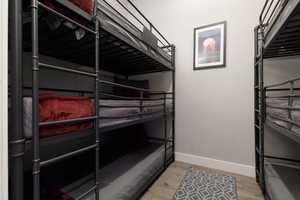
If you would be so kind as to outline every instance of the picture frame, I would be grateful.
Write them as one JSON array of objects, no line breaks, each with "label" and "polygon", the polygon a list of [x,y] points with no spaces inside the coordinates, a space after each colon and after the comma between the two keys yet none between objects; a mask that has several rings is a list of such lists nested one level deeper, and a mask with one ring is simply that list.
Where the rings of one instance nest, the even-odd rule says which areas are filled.
[{"label": "picture frame", "polygon": [[194,29],[194,70],[199,70],[213,68],[218,68],[226,66],[226,42],[227,22],[225,21],[199,27]]}]

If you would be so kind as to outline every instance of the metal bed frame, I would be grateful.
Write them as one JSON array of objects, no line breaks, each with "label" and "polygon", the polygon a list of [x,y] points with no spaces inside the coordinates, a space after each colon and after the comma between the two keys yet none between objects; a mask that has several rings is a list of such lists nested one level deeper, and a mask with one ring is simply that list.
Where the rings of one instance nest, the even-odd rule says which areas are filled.
[{"label": "metal bed frame", "polygon": [[[100,53],[100,23],[97,19],[97,1],[95,1],[94,10],[94,15],[90,18],[93,22],[94,28],[87,27],[55,11],[36,0],[31,0],[32,26],[32,73],[33,77],[32,82],[33,116],[32,122],[33,132],[33,162],[32,166],[33,188],[33,200],[40,200],[40,174],[43,167],[74,156],[93,150],[95,151],[95,185],[76,199],[80,200],[94,191],[96,199],[99,200],[99,179],[98,174],[100,158],[99,153],[101,146],[101,133],[112,129],[99,130],[98,125],[102,118],[99,114],[99,106],[96,102],[100,101],[100,95],[107,95],[114,98],[121,99],[136,99],[141,101],[139,107],[142,111],[146,105],[143,105],[143,101],[156,99],[163,101],[163,114],[152,118],[145,119],[117,127],[118,128],[157,119],[157,117],[162,117],[164,124],[164,139],[154,138],[151,139],[163,140],[165,144],[165,160],[163,170],[157,174],[141,192],[136,198],[140,197],[174,160],[175,140],[175,46],[167,42],[168,45],[161,47],[170,51],[172,69],[168,70],[172,72],[172,81],[173,87],[170,93],[158,91],[154,92],[153,91],[100,80],[100,60],[102,57]],[[42,8],[70,22],[94,35],[95,53],[94,68],[94,72],[89,72],[73,69],[66,67],[53,65],[41,62],[39,58],[39,9]],[[24,200],[24,164],[25,144],[26,140],[23,134],[23,119],[22,117],[23,95],[22,71],[23,37],[22,29],[23,25],[22,13],[23,7],[23,1],[17,0],[10,0],[10,49],[11,53],[10,64],[10,69],[11,83],[10,90],[11,104],[10,119],[15,123],[9,132],[10,164],[10,200]],[[95,101],[95,115],[91,117],[50,122],[39,122],[39,114],[38,107],[40,90],[58,91],[61,89],[51,88],[40,88],[39,85],[40,80],[39,71],[44,68],[86,76],[94,79],[94,91],[75,91],[81,94],[87,93],[92,94]],[[52,126],[74,122],[81,122],[83,121],[94,121],[95,133],[95,141],[92,145],[46,160],[41,160],[40,153],[40,144],[39,127]],[[105,84],[139,91],[140,97],[135,98],[113,95],[100,91],[100,84]],[[164,41],[168,41],[165,38],[155,27],[135,6],[131,1],[127,0],[134,9],[149,23],[150,31],[156,31]],[[172,118],[172,131],[171,138],[168,138],[167,129],[167,117],[171,114]],[[166,154],[169,142],[172,142],[172,157],[168,161]],[[166,103],[167,99],[172,99],[172,113],[167,113]],[[148,98],[144,97],[144,92],[152,92],[149,96],[163,96],[159,98]],[[153,71],[145,71],[144,73],[167,71],[154,69]],[[144,55],[141,59],[153,63],[150,57],[146,59]],[[72,90],[62,90],[65,92],[75,92]],[[120,1],[116,0],[122,7],[124,6]],[[127,76],[136,74],[135,73],[123,75]],[[130,14],[138,20],[136,16],[131,13]],[[162,45],[165,43],[160,40],[159,41]]]},{"label": "metal bed frame", "polygon": [[[294,87],[294,82],[300,79],[299,78],[288,80],[281,83],[268,86],[265,86],[264,81],[264,59],[300,55],[300,50],[299,41],[300,37],[298,24],[300,20],[299,18],[300,14],[300,0],[266,0],[259,18],[259,25],[254,30],[255,45],[254,68],[254,113],[255,117],[254,119],[255,149],[256,171],[256,180],[266,197],[269,198],[266,193],[265,176],[265,165],[264,163],[266,158],[289,160],[288,158],[272,157],[265,155],[264,140],[264,132],[267,114],[266,111],[266,99],[273,98],[266,95],[275,91],[287,91],[291,93],[286,96],[289,100],[289,106],[285,108],[279,108],[288,110],[290,116],[291,111],[295,109],[291,106],[293,102],[293,98],[296,97],[294,91],[300,89]],[[286,121],[290,124],[296,125],[295,123],[290,119]],[[290,87],[281,87],[287,85],[288,83]]]}]

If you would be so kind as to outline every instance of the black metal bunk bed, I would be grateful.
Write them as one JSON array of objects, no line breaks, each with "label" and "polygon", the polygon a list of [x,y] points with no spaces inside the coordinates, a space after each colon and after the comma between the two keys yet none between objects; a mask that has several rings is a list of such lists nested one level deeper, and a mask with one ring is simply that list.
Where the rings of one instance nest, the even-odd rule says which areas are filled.
[{"label": "black metal bunk bed", "polygon": [[[10,114],[10,122],[14,122],[9,131],[10,159],[10,200],[24,200],[24,171],[32,169],[33,183],[33,200],[40,200],[40,173],[43,173],[43,167],[90,151],[95,149],[95,168],[94,177],[87,186],[74,196],[74,199],[85,199],[95,191],[93,198],[99,199],[99,189],[101,185],[101,171],[99,167],[99,154],[101,145],[101,134],[105,132],[158,119],[162,119],[164,123],[164,138],[151,138],[162,143],[164,148],[156,148],[155,152],[161,152],[151,159],[159,159],[161,154],[163,167],[154,166],[151,170],[158,169],[151,175],[143,176],[149,181],[133,195],[132,199],[137,199],[174,160],[175,132],[175,49],[165,38],[135,6],[131,1],[125,0],[138,16],[134,13],[123,3],[117,0],[115,1],[134,19],[135,23],[125,17],[106,0],[94,1],[93,10],[89,13],[85,12],[71,1],[63,0],[52,1],[56,7],[46,6],[45,1],[31,0],[11,0],[10,5],[10,43],[9,47],[10,55],[10,99],[11,103]],[[75,119],[46,122],[39,122],[39,91],[47,92],[52,91],[76,93],[93,98],[95,115],[91,116]],[[148,73],[168,71],[172,71],[172,92],[156,91],[101,80],[99,70],[103,70],[122,75],[127,78],[130,76]],[[94,86],[90,91],[56,88],[41,88],[39,84],[41,80],[39,76],[42,69],[46,69],[79,75],[94,79]],[[77,123],[92,120],[95,128],[87,130],[49,137],[40,137],[39,129],[42,128],[71,123]],[[32,84],[31,88],[25,88],[23,84],[22,55],[24,51],[32,52]],[[39,54],[90,67],[95,65],[94,70],[81,70],[71,66],[59,66],[42,61]],[[139,95],[135,97],[131,97],[113,94],[101,90],[102,84],[137,91]],[[26,125],[23,118],[24,110],[31,110],[32,123],[31,130],[23,130]],[[117,111],[103,116],[102,109],[110,110],[124,108],[132,111],[120,117]],[[169,116],[172,120],[172,131],[170,136],[167,132],[167,121]],[[30,97],[24,97],[23,93],[25,89],[33,92]],[[121,118],[127,119],[116,123],[109,123]],[[25,98],[27,99],[29,107],[25,107]],[[172,101],[171,105],[167,104],[170,99]],[[60,13],[64,9],[67,13]]]},{"label": "black metal bunk bed", "polygon": [[300,137],[298,116],[299,112],[299,92],[299,78],[297,77],[278,83],[266,86],[264,83],[265,76],[264,71],[264,60],[266,59],[300,55],[300,36],[299,32],[300,10],[300,0],[266,0],[262,11],[260,15],[260,23],[255,29],[254,89],[255,99],[255,128],[255,147],[256,169],[256,179],[267,199],[275,200],[286,199],[296,200],[300,198],[299,187],[300,183],[299,179],[300,169],[300,159],[283,154],[279,155],[273,153],[273,155],[266,151],[266,143],[271,138],[267,134],[277,135],[281,140],[290,141],[286,147],[292,149],[292,151],[299,151],[300,147]]}]

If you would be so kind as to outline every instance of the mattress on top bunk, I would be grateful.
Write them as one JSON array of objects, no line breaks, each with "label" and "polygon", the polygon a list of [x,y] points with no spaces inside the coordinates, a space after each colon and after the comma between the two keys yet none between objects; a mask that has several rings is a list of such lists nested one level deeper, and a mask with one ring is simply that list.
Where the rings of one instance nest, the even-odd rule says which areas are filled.
[{"label": "mattress on top bunk", "polygon": [[299,188],[300,182],[300,165],[298,164],[296,165],[277,162],[273,162],[266,160],[265,163],[265,173],[266,189],[267,193],[270,197],[273,200],[296,200],[300,199],[300,192]]},{"label": "mattress on top bunk", "polygon": [[[278,107],[283,107],[287,108],[289,104],[287,99],[269,99],[266,101],[267,107],[266,106],[267,117],[268,119],[277,125],[291,130],[295,132],[300,134],[300,127],[294,124],[290,124],[285,120],[290,120],[290,117],[295,123],[300,124],[300,110],[291,110],[290,115],[289,117],[289,112],[287,109],[275,108]],[[292,107],[295,108],[300,109],[300,99],[294,99],[293,102]]]},{"label": "mattress on top bunk", "polygon": [[[116,100],[101,100],[100,102],[100,107],[99,112],[100,112],[100,116],[105,117],[119,117],[115,119],[100,119],[99,126],[100,128],[103,127],[115,125],[136,120],[137,118],[138,120],[138,115],[137,115],[140,111],[140,109],[136,107],[131,107],[125,108],[127,107],[117,108],[105,108],[101,107],[101,105],[109,105],[122,106],[139,105],[137,101],[135,102],[127,101],[127,102]],[[23,114],[24,130],[24,134],[26,138],[31,138],[32,136],[32,98],[30,97],[25,97],[23,100]],[[76,130],[84,130],[86,129],[94,127],[92,126],[86,126],[81,128],[77,128]],[[63,130],[59,132],[61,133],[65,133],[75,131],[75,129],[73,130]],[[50,133],[43,136],[51,136],[58,134],[54,132],[52,134]],[[75,124],[80,124],[83,122],[79,122]],[[129,116],[131,115],[134,117],[126,117]],[[89,117],[87,116],[80,116],[83,117]],[[82,105],[78,105],[79,108]],[[51,113],[54,110],[50,110]],[[88,122],[89,125],[92,122]],[[77,117],[74,118],[78,118],[78,115]]]},{"label": "mattress on top bunk", "polygon": [[[159,114],[159,112],[163,112],[164,106],[150,107],[140,108],[140,101],[134,100],[113,100],[103,99],[99,101],[99,111],[100,115],[99,126],[101,128],[118,125],[125,123],[132,122],[139,119],[153,116],[155,114]],[[41,134],[42,138],[43,137],[58,135],[68,133],[75,131],[85,130],[93,127],[91,122],[78,122],[71,125],[73,128],[70,129],[70,126],[66,125],[61,125],[59,130],[57,126],[49,127],[43,129],[46,134]],[[27,139],[32,137],[32,97],[24,97],[23,100],[23,120],[24,134]],[[60,108],[49,107],[47,113],[50,115],[61,115],[63,109],[65,109],[63,105],[59,104],[61,110],[57,114],[54,109],[58,109]],[[164,102],[160,100],[153,100],[151,101],[143,101],[142,105],[149,106],[158,105]],[[171,101],[167,101],[167,111],[171,111],[172,106]],[[86,117],[94,115],[90,113],[90,115],[74,115],[73,118]],[[84,110],[85,106],[78,104],[72,105],[73,107],[71,109],[75,107],[83,108]],[[62,118],[58,118],[57,121],[62,120]],[[106,117],[110,118],[112,119],[104,119]],[[40,111],[42,108],[40,105]],[[55,121],[53,120],[48,120],[49,121]]]},{"label": "mattress on top bunk", "polygon": [[[107,200],[130,200],[136,195],[140,192],[141,188],[145,187],[145,186],[153,176],[161,170],[162,170],[164,161],[164,149],[163,145],[156,143],[151,143],[135,152],[130,153],[122,157],[110,164],[101,169],[99,173],[100,189],[99,196],[100,194],[100,199]],[[94,175],[92,174],[64,187],[60,192],[75,199],[85,192],[89,190],[93,186],[94,182]],[[82,199],[84,200],[95,200],[94,194]],[[168,155],[171,156],[170,152]]]}]

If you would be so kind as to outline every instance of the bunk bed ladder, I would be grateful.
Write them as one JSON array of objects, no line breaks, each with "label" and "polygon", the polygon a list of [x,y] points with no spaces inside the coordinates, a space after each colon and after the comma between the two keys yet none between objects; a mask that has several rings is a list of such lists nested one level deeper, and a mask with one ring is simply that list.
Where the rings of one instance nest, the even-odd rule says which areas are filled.
[{"label": "bunk bed ladder", "polygon": [[[91,73],[87,72],[44,63],[41,63],[39,57],[39,35],[38,31],[39,19],[39,6],[40,6],[66,20],[77,25],[77,23],[70,19],[48,8],[37,0],[31,0],[32,6],[32,57],[33,65],[32,69],[33,77],[32,91],[33,101],[33,111],[32,109],[33,117],[32,121],[33,133],[33,200],[40,200],[40,169],[45,166],[69,157],[78,155],[85,152],[95,149],[95,185],[85,192],[79,197],[77,199],[82,199],[94,191],[95,193],[96,200],[99,200],[99,185],[98,181],[99,159],[99,131],[98,127],[99,121],[99,108],[97,103],[99,99],[98,91],[99,87],[98,83],[99,81],[99,24],[98,20],[95,21],[95,31],[90,30],[89,28],[84,28],[95,35],[95,73]],[[40,67],[60,71],[91,77],[95,79],[95,89],[94,93],[95,103],[95,116],[75,119],[39,123],[39,113],[38,109],[39,101],[39,75]],[[51,126],[73,122],[79,122],[81,121],[94,121],[95,135],[95,144],[89,146],[51,159],[43,161],[40,160],[40,146],[39,127]]]},{"label": "bunk bed ladder", "polygon": [[265,109],[264,111],[265,105],[265,93],[263,77],[263,61],[264,41],[263,26],[257,26],[255,29],[255,44],[254,67],[254,112],[255,116],[254,123],[255,144],[256,176],[256,180],[259,184],[263,192],[265,192],[264,185],[264,127]]}]

